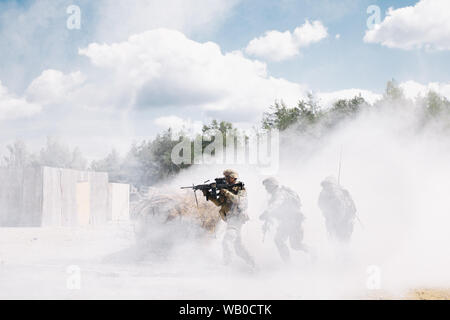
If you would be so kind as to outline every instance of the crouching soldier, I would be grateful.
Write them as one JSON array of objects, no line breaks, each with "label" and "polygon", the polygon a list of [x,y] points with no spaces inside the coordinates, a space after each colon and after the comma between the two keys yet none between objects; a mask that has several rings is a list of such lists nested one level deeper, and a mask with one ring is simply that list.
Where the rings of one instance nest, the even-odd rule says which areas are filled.
[{"label": "crouching soldier", "polygon": [[[253,258],[243,244],[241,236],[241,230],[243,226],[249,219],[246,212],[248,204],[246,189],[242,186],[234,186],[228,190],[224,189],[221,190],[218,198],[211,197],[209,191],[203,191],[204,195],[217,206],[220,207],[220,216],[227,225],[225,235],[223,241],[223,253],[224,263],[228,264],[232,261],[233,251],[254,269],[255,263]],[[225,170],[223,174],[228,185],[237,185],[238,173],[232,170]]]}]

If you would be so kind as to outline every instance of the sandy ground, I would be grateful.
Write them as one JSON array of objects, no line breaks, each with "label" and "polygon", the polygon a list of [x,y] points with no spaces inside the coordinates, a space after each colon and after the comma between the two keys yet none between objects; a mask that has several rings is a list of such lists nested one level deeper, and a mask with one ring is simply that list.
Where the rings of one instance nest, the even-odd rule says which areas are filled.
[{"label": "sandy ground", "polygon": [[394,295],[384,292],[370,292],[360,287],[350,287],[345,284],[345,273],[337,276],[343,282],[337,282],[325,270],[320,277],[314,278],[303,276],[309,274],[308,266],[301,268],[296,265],[282,269],[277,265],[266,264],[257,272],[252,272],[242,263],[237,263],[230,268],[221,265],[218,252],[221,242],[210,239],[197,243],[195,251],[190,248],[182,248],[163,258],[145,254],[135,246],[133,227],[130,223],[103,227],[71,229],[67,228],[14,228],[0,228],[0,299],[303,299],[307,298],[326,299],[342,298],[349,299],[450,299],[450,290],[430,289],[411,290],[400,295]]},{"label": "sandy ground", "polygon": [[450,289],[417,289],[415,290],[411,290],[405,297],[406,299],[417,300],[450,300]]}]

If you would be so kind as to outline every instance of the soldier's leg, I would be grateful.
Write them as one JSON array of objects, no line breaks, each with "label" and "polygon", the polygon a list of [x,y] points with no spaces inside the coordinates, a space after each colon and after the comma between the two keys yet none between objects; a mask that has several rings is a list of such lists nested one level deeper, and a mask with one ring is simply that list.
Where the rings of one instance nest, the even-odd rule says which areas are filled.
[{"label": "soldier's leg", "polygon": [[338,229],[336,226],[335,222],[331,220],[326,220],[326,225],[328,233],[329,239],[333,241],[335,241],[339,239],[339,234]]},{"label": "soldier's leg", "polygon": [[246,247],[244,246],[242,242],[241,233],[240,228],[238,232],[237,231],[237,236],[234,243],[235,250],[237,255],[247,262],[246,263],[253,267],[255,267],[255,262],[253,258],[250,254]]},{"label": "soldier's leg", "polygon": [[289,235],[289,239],[290,245],[292,249],[297,250],[307,251],[306,247],[303,242],[304,234],[302,226],[300,222],[292,225],[290,229]]},{"label": "soldier's leg", "polygon": [[223,261],[226,265],[230,263],[231,263],[233,255],[232,251],[233,243],[234,243],[237,236],[237,234],[236,229],[227,226],[223,240],[222,244],[223,248]]},{"label": "soldier's leg", "polygon": [[290,254],[288,246],[286,245],[286,241],[288,237],[288,234],[285,229],[281,226],[280,225],[277,229],[274,239],[276,245],[278,250],[281,257],[284,261],[289,261],[290,257]]},{"label": "soldier's leg", "polygon": [[339,228],[339,240],[342,242],[350,242],[353,231],[353,224],[348,222],[342,222]]}]

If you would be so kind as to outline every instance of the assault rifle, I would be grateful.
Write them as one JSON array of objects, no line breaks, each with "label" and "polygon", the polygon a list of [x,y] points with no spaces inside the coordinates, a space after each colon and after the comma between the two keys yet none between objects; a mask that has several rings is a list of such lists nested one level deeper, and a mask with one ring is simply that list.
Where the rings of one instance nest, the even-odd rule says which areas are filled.
[{"label": "assault rifle", "polygon": [[181,187],[181,189],[191,189],[194,191],[197,207],[198,205],[198,201],[196,193],[198,191],[207,191],[207,197],[206,195],[207,200],[215,199],[216,201],[219,197],[220,190],[229,190],[235,187],[243,188],[245,183],[240,182],[233,184],[228,184],[225,178],[218,178],[212,183],[208,184],[209,180],[203,184],[199,185],[193,185],[189,187]]}]

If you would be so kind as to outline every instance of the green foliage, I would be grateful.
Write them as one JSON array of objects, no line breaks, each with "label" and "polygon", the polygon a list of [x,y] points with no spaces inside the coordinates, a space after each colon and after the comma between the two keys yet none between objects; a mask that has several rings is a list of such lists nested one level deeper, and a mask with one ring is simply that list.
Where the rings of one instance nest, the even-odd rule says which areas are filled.
[{"label": "green foliage", "polygon": [[[321,107],[312,94],[308,95],[307,99],[299,101],[297,105],[292,107],[287,106],[283,101],[276,101],[262,117],[262,126],[263,130],[277,129],[281,131],[292,129],[301,134],[313,133],[320,138],[321,134],[334,132],[331,129],[346,120],[352,119],[363,110],[368,109],[376,110],[380,107],[413,104],[422,111],[421,125],[427,125],[430,121],[447,121],[443,128],[450,131],[450,101],[432,90],[423,98],[415,102],[406,100],[403,91],[395,81],[391,80],[387,83],[385,92],[381,100],[372,105],[368,104],[360,94],[351,99],[341,99],[335,102],[331,108],[327,110]],[[111,182],[119,182],[130,183],[136,186],[149,186],[175,175],[191,165],[175,165],[171,158],[173,148],[184,139],[189,139],[182,134],[175,138],[173,132],[169,129],[157,135],[154,139],[132,144],[127,154],[122,158],[117,151],[113,150],[103,159],[91,163],[90,170],[109,172]],[[24,142],[18,140],[14,144],[7,146],[7,156],[3,157],[2,166],[10,168],[22,168],[30,166],[48,166],[64,168],[70,168],[82,170],[86,168],[86,161],[78,148],[72,150],[67,146],[52,138],[48,138],[46,145],[38,154],[30,154]],[[224,138],[223,144],[225,148],[228,139],[233,138],[236,144],[239,135],[238,131],[230,122],[213,120],[210,124],[204,125],[202,131],[195,139],[202,139],[201,153],[211,143],[215,133],[220,132]],[[189,138],[192,156],[194,157],[194,147],[194,140]],[[317,128],[321,130],[312,131]]]},{"label": "green foliage", "polygon": [[341,99],[337,101],[333,104],[332,108],[325,113],[324,118],[326,118],[326,123],[327,127],[333,127],[342,121],[354,118],[363,108],[368,105],[364,98],[360,94],[351,99]]},{"label": "green foliage", "polygon": [[77,146],[72,152],[72,157],[71,161],[69,165],[71,169],[80,170],[86,170],[87,166],[87,161],[83,156],[80,149]]},{"label": "green foliage", "polygon": [[170,129],[165,132],[159,135],[151,142],[149,146],[151,154],[150,160],[154,163],[153,168],[157,170],[156,175],[157,179],[160,180],[174,175],[179,172],[183,168],[188,167],[188,165],[183,165],[179,166],[174,164],[171,159],[171,154],[174,147],[183,140],[184,136],[181,136],[177,139],[173,139],[171,130]]},{"label": "green foliage", "polygon": [[[421,107],[424,115],[423,122],[425,126],[431,119],[436,119],[448,121],[450,129],[450,101],[446,98],[433,91],[428,92],[425,98],[421,100],[411,101],[406,99],[402,89],[395,80],[387,81],[386,89],[382,99],[370,106],[360,94],[351,99],[341,99],[335,102],[331,108],[325,111],[317,102],[312,95],[308,95],[308,100],[301,100],[296,107],[289,107],[283,102],[279,103],[277,102],[271,107],[269,112],[264,113],[262,123],[262,129],[277,129],[283,131],[289,128],[295,129],[300,132],[304,132],[313,129],[318,125],[322,125],[326,128],[330,129],[347,119],[351,119],[365,109],[374,109],[386,107],[394,107],[410,105],[415,105]],[[410,112],[406,110],[403,112]]]},{"label": "green foliage", "polygon": [[321,110],[322,109],[311,93],[308,93],[308,100],[300,100],[297,107],[299,111],[299,118],[302,127],[307,126],[314,125],[320,121],[324,114]]},{"label": "green foliage", "polygon": [[[212,120],[211,124],[203,126],[202,133],[195,139],[201,139],[202,143],[201,150],[201,153],[204,154],[206,148],[210,145],[215,142],[216,134],[220,133],[223,139],[222,144],[224,150],[232,145],[234,145],[235,150],[240,142],[238,129],[234,128],[232,123],[224,121],[219,122],[216,120]],[[194,141],[192,141],[192,153],[193,157],[197,157],[201,156],[200,150],[195,150],[194,149]],[[214,149],[211,155],[215,155],[216,153]],[[197,151],[196,155],[195,151]]]},{"label": "green foliage", "polygon": [[332,109],[329,111],[332,113],[341,115],[346,116],[350,116],[356,114],[360,111],[362,106],[367,104],[364,98],[360,95],[349,100],[341,99],[334,103]]},{"label": "green foliage", "polygon": [[283,101],[279,102],[276,101],[274,105],[270,107],[270,111],[263,114],[262,127],[267,130],[275,128],[281,131],[286,129],[295,123],[299,120],[300,112],[299,108],[291,108],[287,107]]},{"label": "green foliage", "polygon": [[99,172],[109,172],[109,177],[112,182],[121,182],[123,178],[122,175],[122,160],[118,152],[114,148],[105,158],[97,161],[93,161],[90,166],[91,170]]},{"label": "green foliage", "polygon": [[445,114],[446,112],[447,116],[450,112],[450,101],[446,98],[441,96],[437,93],[433,91],[429,91],[426,97],[425,98],[425,109],[428,116],[434,117]]},{"label": "green foliage", "polygon": [[388,101],[400,101],[405,99],[403,90],[399,87],[398,83],[393,79],[389,81],[388,80],[383,98]]},{"label": "green foliage", "polygon": [[237,129],[233,128],[232,123],[223,121],[219,122],[216,120],[212,120],[211,124],[203,126],[202,131],[202,152],[210,143],[215,140],[211,138],[218,132],[220,132],[223,138],[223,147],[226,147],[227,139],[234,139],[238,136]]},{"label": "green foliage", "polygon": [[11,145],[7,145],[8,155],[4,157],[4,166],[8,168],[22,168],[30,166],[30,156],[27,150],[26,144],[22,140],[17,140]]},{"label": "green foliage", "polygon": [[39,156],[33,161],[35,165],[42,166],[46,166],[60,168],[66,168],[82,170],[86,169],[87,161],[83,157],[79,149],[75,148],[72,152],[69,147],[63,144],[55,138],[47,137],[47,142],[45,147],[41,149]]},{"label": "green foliage", "polygon": [[220,123],[216,120],[212,120],[211,124],[209,125],[204,125],[202,129],[203,134],[205,134],[210,131],[214,131],[216,130],[220,131],[225,137],[228,134],[232,134],[236,131],[233,127],[232,123],[228,122],[222,121]]},{"label": "green foliage", "polygon": [[330,110],[324,111],[312,94],[309,94],[307,100],[300,100],[297,106],[292,108],[287,107],[282,101],[281,105],[277,102],[270,108],[271,112],[263,114],[262,129],[277,129],[283,131],[292,127],[299,131],[306,131],[323,122],[327,127],[332,127],[340,121],[359,112],[362,106],[366,104],[365,100],[360,95],[348,100],[342,99],[337,101]]},{"label": "green foliage", "polygon": [[3,166],[9,168],[23,168],[35,166],[47,166],[61,168],[66,168],[82,170],[86,169],[87,162],[84,158],[79,148],[76,148],[72,150],[67,146],[55,139],[48,136],[46,145],[39,153],[33,154],[29,153],[25,143],[20,140],[15,141],[14,144],[7,146],[8,155],[3,158]]},{"label": "green foliage", "polygon": [[128,182],[138,186],[148,186],[175,175],[181,170],[190,166],[184,164],[179,166],[173,163],[171,159],[171,155],[173,148],[185,138],[182,134],[175,140],[170,129],[158,135],[153,140],[143,141],[139,144],[134,143],[124,160],[120,170],[121,174],[120,176],[124,176],[128,178]]}]

